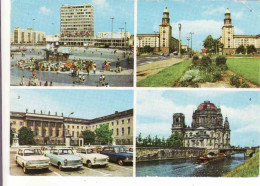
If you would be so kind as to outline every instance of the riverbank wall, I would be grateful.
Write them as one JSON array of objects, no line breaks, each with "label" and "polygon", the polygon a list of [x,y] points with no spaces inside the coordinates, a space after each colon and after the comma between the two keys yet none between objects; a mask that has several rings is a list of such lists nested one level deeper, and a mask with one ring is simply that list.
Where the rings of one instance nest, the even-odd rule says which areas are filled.
[{"label": "riverbank wall", "polygon": [[165,160],[168,159],[179,159],[194,158],[201,155],[206,153],[206,149],[204,148],[184,148],[186,147],[180,148],[160,147],[136,147],[136,160],[137,162],[146,161]]}]

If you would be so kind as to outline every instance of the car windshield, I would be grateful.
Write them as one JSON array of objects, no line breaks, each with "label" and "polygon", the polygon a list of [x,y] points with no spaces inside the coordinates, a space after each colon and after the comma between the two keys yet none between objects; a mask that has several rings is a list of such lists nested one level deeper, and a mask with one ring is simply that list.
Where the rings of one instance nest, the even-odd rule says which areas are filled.
[{"label": "car windshield", "polygon": [[116,153],[121,153],[119,152],[123,153],[121,152],[126,152],[126,148],[122,147],[116,147],[115,150]]},{"label": "car windshield", "polygon": [[25,149],[24,152],[24,156],[28,156],[37,155],[41,155],[41,153],[40,149]]},{"label": "car windshield", "polygon": [[87,154],[89,154],[96,153],[96,149],[87,149]]},{"label": "car windshield", "polygon": [[73,154],[73,151],[70,149],[63,149],[59,150],[59,155]]}]

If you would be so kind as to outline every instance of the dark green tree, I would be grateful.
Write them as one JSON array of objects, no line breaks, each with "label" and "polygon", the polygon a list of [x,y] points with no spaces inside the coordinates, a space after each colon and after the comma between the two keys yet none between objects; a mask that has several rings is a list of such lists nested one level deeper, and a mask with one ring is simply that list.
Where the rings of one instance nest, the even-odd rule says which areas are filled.
[{"label": "dark green tree", "polygon": [[143,141],[141,133],[140,132],[136,139],[136,142],[138,146],[141,146],[142,145],[142,141]]},{"label": "dark green tree", "polygon": [[173,147],[183,147],[183,144],[184,138],[183,134],[176,131],[167,139],[167,145]]},{"label": "dark green tree", "polygon": [[254,45],[250,45],[248,46],[247,47],[247,53],[249,54],[257,52],[257,51]]},{"label": "dark green tree", "polygon": [[163,146],[167,145],[166,144],[165,138],[163,137],[162,136],[161,145]]},{"label": "dark green tree", "polygon": [[213,49],[214,51],[214,46],[215,42],[212,36],[210,35],[209,34],[203,42],[203,46],[208,50],[206,51],[212,52]]},{"label": "dark green tree", "polygon": [[102,145],[106,145],[111,144],[113,140],[112,135],[113,135],[113,131],[111,130],[109,130],[109,126],[108,124],[104,124],[102,125],[98,128],[95,130],[96,138],[97,136],[97,141]]},{"label": "dark green tree", "polygon": [[95,132],[88,130],[84,130],[86,131],[82,131],[83,139],[84,137],[84,142],[87,144],[93,144],[95,142],[95,138],[96,138]]},{"label": "dark green tree", "polygon": [[[10,147],[12,145],[13,141],[14,133],[11,127],[10,128]],[[11,124],[10,123],[10,125],[11,125]]]},{"label": "dark green tree", "polygon": [[152,49],[149,45],[145,45],[147,46],[144,46],[143,51],[144,49],[144,53],[149,53],[153,52],[153,47]]},{"label": "dark green tree", "polygon": [[34,137],[33,132],[32,130],[26,127],[21,127],[23,128],[20,128],[18,133],[19,143],[21,145],[32,145],[36,144],[33,137]]},{"label": "dark green tree", "polygon": [[150,135],[150,133],[147,137],[147,145],[151,146],[152,144],[152,139]]},{"label": "dark green tree", "polygon": [[245,47],[242,45],[240,45],[236,50],[237,55],[238,54],[243,53],[241,54],[245,54]]}]

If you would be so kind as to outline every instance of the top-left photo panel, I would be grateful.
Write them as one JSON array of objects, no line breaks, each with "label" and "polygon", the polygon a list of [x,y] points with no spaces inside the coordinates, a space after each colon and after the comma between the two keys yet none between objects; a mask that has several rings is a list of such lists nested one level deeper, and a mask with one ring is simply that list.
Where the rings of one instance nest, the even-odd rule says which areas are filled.
[{"label": "top-left photo panel", "polygon": [[68,86],[101,87],[133,87],[134,61],[134,1],[124,0],[62,0],[57,1],[49,0],[39,0],[35,1],[27,0],[11,0],[11,23],[10,74],[10,82],[11,86]]}]

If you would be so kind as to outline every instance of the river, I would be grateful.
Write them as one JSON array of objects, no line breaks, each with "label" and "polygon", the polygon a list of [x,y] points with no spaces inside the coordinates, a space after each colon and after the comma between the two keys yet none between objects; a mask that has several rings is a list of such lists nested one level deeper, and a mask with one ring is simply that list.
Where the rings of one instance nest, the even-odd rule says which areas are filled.
[{"label": "river", "polygon": [[244,154],[236,154],[228,158],[214,162],[210,162],[210,163],[206,165],[196,164],[194,163],[195,159],[189,159],[167,160],[156,161],[142,162],[137,162],[136,165],[136,176],[139,177],[151,176],[152,177],[156,176],[161,177],[219,177],[225,173],[226,173],[232,170],[236,167],[241,164],[245,161],[244,156]]}]

